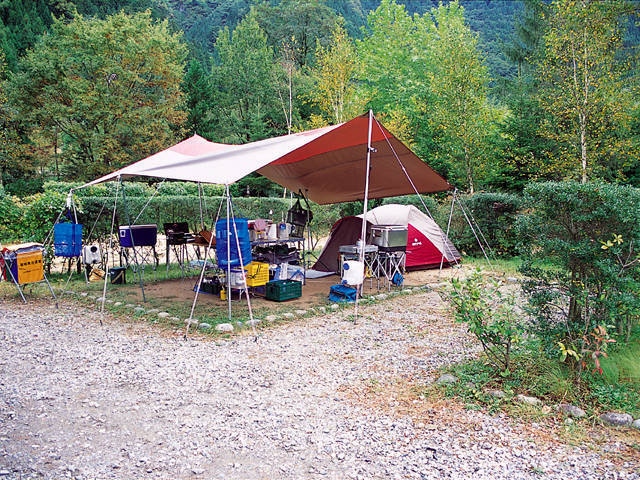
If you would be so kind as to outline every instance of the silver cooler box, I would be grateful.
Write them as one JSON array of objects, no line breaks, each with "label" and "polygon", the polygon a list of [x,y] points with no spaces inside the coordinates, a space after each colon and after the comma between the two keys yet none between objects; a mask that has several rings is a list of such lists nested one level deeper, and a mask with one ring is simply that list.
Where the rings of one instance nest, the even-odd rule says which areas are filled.
[{"label": "silver cooler box", "polygon": [[379,250],[386,251],[405,251],[406,249],[408,233],[408,229],[406,226],[398,225],[375,225],[371,227],[369,243],[378,246]]}]

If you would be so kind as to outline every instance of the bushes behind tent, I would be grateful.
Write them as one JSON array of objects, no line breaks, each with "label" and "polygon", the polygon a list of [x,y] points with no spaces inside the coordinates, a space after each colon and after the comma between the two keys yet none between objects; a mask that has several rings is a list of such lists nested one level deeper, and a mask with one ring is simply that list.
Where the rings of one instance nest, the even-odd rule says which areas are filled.
[{"label": "bushes behind tent", "polygon": [[[458,204],[454,206],[449,236],[458,249],[466,255],[477,256],[482,255],[482,248],[489,248],[488,255],[512,257],[518,254],[515,227],[515,223],[523,205],[522,197],[512,194],[483,192],[468,196],[462,196],[455,200]],[[439,223],[445,230],[446,223]]]},{"label": "bushes behind tent", "polygon": [[[81,183],[49,182],[45,185],[45,192],[21,199],[0,193],[0,212],[7,221],[0,230],[0,241],[4,244],[20,241],[45,242],[58,216],[64,212],[68,192],[73,189],[79,222],[85,224],[85,240],[93,240],[110,233],[114,204],[116,205],[116,224],[157,224],[161,231],[163,223],[187,221],[192,231],[200,230],[200,199],[197,184],[190,182],[163,182],[159,183],[129,182],[124,183],[124,200],[121,188],[117,183],[111,182],[80,189]],[[513,223],[521,203],[520,196],[496,193],[481,193],[459,199],[493,250],[502,255],[515,255]],[[232,197],[233,211],[236,217],[257,218],[268,218],[278,221],[284,218],[293,201],[290,197]],[[415,195],[371,201],[370,208],[387,203],[411,204],[431,214],[436,222],[446,231],[451,209],[451,198],[443,194],[436,196],[425,196],[421,199]],[[314,216],[312,226],[315,233],[325,236],[336,221],[344,215],[356,214],[362,211],[362,202],[353,202],[349,204],[319,205],[310,202]],[[449,236],[459,249],[470,255],[477,255],[482,252],[458,204],[454,209]],[[211,229],[220,209],[220,217],[226,217],[226,204],[223,185],[201,185],[204,225]]]}]

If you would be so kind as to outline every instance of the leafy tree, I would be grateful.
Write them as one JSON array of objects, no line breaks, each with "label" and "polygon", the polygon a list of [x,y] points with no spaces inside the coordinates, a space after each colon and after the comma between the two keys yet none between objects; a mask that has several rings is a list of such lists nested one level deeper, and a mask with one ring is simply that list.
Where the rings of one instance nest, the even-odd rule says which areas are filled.
[{"label": "leafy tree", "polygon": [[590,177],[610,180],[621,179],[623,170],[630,164],[637,151],[629,134],[630,108],[633,104],[637,85],[629,82],[630,64],[616,56],[622,47],[622,34],[620,18],[630,11],[630,6],[626,1],[557,0],[552,3],[549,19],[549,27],[544,37],[545,53],[539,64],[542,84],[541,98],[543,107],[550,115],[550,121],[545,124],[545,134],[558,144],[558,152],[555,159],[558,171],[570,178],[578,178],[585,183]]},{"label": "leafy tree", "polygon": [[397,4],[395,0],[382,0],[378,8],[367,16],[367,26],[363,39],[356,42],[357,52],[362,64],[357,77],[360,84],[360,96],[366,101],[376,114],[401,110],[405,112],[412,110],[417,91],[424,87],[424,77],[420,77],[420,66],[424,72],[425,53],[418,43],[419,33],[417,24],[408,14],[404,6]]},{"label": "leafy tree", "polygon": [[13,110],[7,99],[4,54],[0,50],[0,186],[5,185],[6,192],[14,195],[23,196],[38,192],[42,185],[42,180],[32,173],[36,166],[32,163],[29,151],[34,151],[35,145],[23,145],[20,136],[23,132],[17,127],[17,123],[14,119]]},{"label": "leafy tree", "polygon": [[473,34],[465,22],[463,10],[455,0],[446,6],[442,5],[432,11],[433,23],[429,28],[432,39],[430,43],[429,94],[422,106],[424,113],[428,118],[436,138],[436,162],[444,165],[451,181],[466,188],[470,193],[474,192],[483,172],[488,170],[489,148],[488,138],[496,132],[496,122],[502,113],[488,102],[488,88],[489,78],[487,68],[484,64],[477,47],[477,35]]},{"label": "leafy tree", "polygon": [[310,65],[312,62],[317,42],[325,46],[329,43],[338,18],[335,12],[321,0],[283,0],[276,5],[265,2],[257,5],[253,9],[256,19],[266,34],[271,47],[277,50],[286,45],[293,46],[293,56],[298,66]]},{"label": "leafy tree", "polygon": [[13,76],[9,84],[10,102],[33,134],[38,130],[53,137],[52,144],[59,144],[68,175],[77,178],[92,178],[158,151],[174,141],[175,135],[185,120],[180,84],[186,48],[179,35],[170,33],[166,22],[154,23],[149,11],[131,16],[122,13],[100,20],[77,17],[72,22],[54,21],[51,34],[43,37],[21,62],[21,71]]},{"label": "leafy tree", "polygon": [[313,91],[312,102],[318,105],[329,122],[335,124],[345,121],[361,113],[364,109],[364,105],[358,104],[354,79],[357,68],[357,60],[355,48],[343,27],[338,25],[333,33],[331,43],[327,48],[319,44],[316,51],[316,67],[312,74],[316,81],[316,87]]},{"label": "leafy tree", "polygon": [[238,25],[232,32],[227,27],[222,31],[216,43],[217,64],[213,67],[213,85],[216,104],[218,109],[216,122],[217,138],[226,143],[242,143],[268,137],[280,132],[278,126],[283,124],[279,110],[276,93],[274,89],[275,66],[273,49],[267,44],[267,36],[258,24],[256,14],[253,10]]},{"label": "leafy tree", "polygon": [[555,144],[541,133],[541,127],[547,115],[541,106],[538,96],[538,83],[536,79],[536,58],[540,55],[544,30],[543,3],[539,0],[526,0],[522,16],[517,19],[515,32],[509,44],[505,46],[506,55],[516,67],[517,75],[513,78],[503,80],[500,84],[501,97],[509,111],[501,123],[500,128],[501,133],[495,149],[500,159],[496,169],[490,174],[490,185],[504,190],[521,191],[529,181],[539,179],[556,180],[550,154],[553,150]]},{"label": "leafy tree", "polygon": [[27,2],[23,0],[6,0],[0,3],[0,46],[5,56],[9,69],[13,71],[16,67],[20,56],[35,43],[36,39],[46,30],[51,23],[51,17],[46,0],[34,0]]},{"label": "leafy tree", "polygon": [[215,127],[212,123],[212,116],[209,112],[215,107],[211,80],[211,75],[205,71],[201,63],[195,59],[189,62],[183,81],[183,90],[186,96],[186,106],[189,113],[186,124],[186,128],[192,133],[196,133],[207,138],[213,138],[215,135]]}]

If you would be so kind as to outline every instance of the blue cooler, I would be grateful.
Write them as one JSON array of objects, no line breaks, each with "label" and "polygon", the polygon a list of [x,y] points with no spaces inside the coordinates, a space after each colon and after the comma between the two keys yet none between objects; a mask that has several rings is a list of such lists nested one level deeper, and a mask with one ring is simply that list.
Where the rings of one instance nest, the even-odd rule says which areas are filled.
[{"label": "blue cooler", "polygon": [[[247,218],[240,218],[230,219],[228,224],[229,230],[227,232],[227,217],[217,220],[215,229],[216,233],[216,253],[218,266],[223,269],[228,266],[237,267],[248,265],[252,260],[252,251]],[[240,259],[240,254],[242,258],[242,265]],[[235,235],[237,231],[237,242]],[[238,251],[238,243],[240,247]]]},{"label": "blue cooler", "polygon": [[119,238],[120,246],[126,248],[149,246],[155,246],[157,239],[157,224],[150,224],[146,225],[141,225],[119,226]]},{"label": "blue cooler", "polygon": [[83,225],[74,223],[58,223],[54,225],[54,254],[57,256],[71,258],[80,256],[82,249],[82,235]]}]

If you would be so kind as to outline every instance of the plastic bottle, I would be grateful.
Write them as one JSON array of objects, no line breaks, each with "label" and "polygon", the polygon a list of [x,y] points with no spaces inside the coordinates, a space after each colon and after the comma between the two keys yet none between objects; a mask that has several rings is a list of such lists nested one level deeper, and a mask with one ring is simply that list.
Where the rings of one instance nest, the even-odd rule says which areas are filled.
[{"label": "plastic bottle", "polygon": [[226,290],[223,286],[220,290],[220,300],[227,300]]}]

